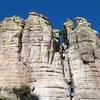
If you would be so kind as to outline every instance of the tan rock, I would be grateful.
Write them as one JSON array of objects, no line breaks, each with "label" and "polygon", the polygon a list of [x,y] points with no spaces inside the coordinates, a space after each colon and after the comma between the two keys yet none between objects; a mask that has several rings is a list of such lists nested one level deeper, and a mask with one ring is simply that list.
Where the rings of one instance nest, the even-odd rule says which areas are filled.
[{"label": "tan rock", "polygon": [[[65,23],[64,24],[67,31],[66,36],[67,34],[66,40],[70,42],[66,44],[63,44],[66,46],[65,50],[63,54],[61,54],[59,44],[59,30],[53,30],[49,20],[48,19],[48,18],[43,15],[34,12],[30,12],[29,17],[25,20],[24,20],[19,17],[15,16],[7,18],[6,18],[1,22],[0,23],[0,86],[2,90],[0,93],[4,95],[10,99],[8,100],[17,100],[17,99],[14,94],[11,94],[11,89],[15,86],[19,86],[22,84],[26,84],[30,85],[31,89],[35,87],[34,93],[39,96],[39,100],[100,100],[100,39],[96,36],[97,32],[93,29],[91,28],[91,24],[85,19],[80,17],[76,18],[76,27],[74,30],[74,24],[72,20],[69,20]],[[51,62],[52,59],[52,64]]]}]

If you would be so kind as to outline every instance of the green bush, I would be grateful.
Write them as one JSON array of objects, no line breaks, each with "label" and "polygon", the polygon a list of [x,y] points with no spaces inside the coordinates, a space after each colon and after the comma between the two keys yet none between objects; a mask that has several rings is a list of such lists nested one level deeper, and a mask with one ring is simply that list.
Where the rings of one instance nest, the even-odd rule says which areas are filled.
[{"label": "green bush", "polygon": [[65,30],[67,29],[61,29],[59,33],[59,35],[65,35],[67,31]]},{"label": "green bush", "polygon": [[31,88],[27,85],[23,85],[18,88],[14,87],[13,90],[13,92],[16,96],[20,98],[20,100],[39,100],[37,96],[36,95],[32,95],[31,92]]},{"label": "green bush", "polygon": [[38,96],[31,94],[30,96],[29,94],[28,100],[39,100]]},{"label": "green bush", "polygon": [[0,96],[0,100],[7,100],[7,98],[3,96]]}]

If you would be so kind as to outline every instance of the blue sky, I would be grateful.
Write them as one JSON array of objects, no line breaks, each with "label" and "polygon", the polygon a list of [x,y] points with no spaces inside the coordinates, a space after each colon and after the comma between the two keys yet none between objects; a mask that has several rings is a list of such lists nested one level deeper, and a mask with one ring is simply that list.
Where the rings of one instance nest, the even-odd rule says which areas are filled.
[{"label": "blue sky", "polygon": [[25,19],[26,18],[28,17],[28,13],[31,11],[33,11],[41,13],[47,16],[52,23],[53,23],[53,27],[56,28],[61,28],[63,24],[66,20],[67,18],[71,18],[73,19],[77,16],[82,16],[88,19],[92,24],[95,29],[100,32],[100,0],[0,0],[0,20],[4,19],[5,17],[10,16],[17,15]]}]

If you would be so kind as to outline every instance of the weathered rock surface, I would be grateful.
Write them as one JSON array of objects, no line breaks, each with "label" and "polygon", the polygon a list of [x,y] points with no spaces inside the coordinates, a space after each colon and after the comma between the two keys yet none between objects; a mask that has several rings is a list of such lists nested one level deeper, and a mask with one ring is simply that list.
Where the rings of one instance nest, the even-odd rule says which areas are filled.
[{"label": "weathered rock surface", "polygon": [[24,78],[23,69],[21,63],[20,61],[19,63],[19,53],[18,53],[20,48],[19,39],[19,37],[22,31],[24,26],[24,22],[21,18],[17,17],[13,16],[15,17],[11,17],[7,18],[0,23],[0,86],[3,88],[10,88],[14,86],[14,85],[18,85],[24,82]]},{"label": "weathered rock surface", "polygon": [[[99,50],[99,45],[100,41],[96,36],[96,31],[95,31],[89,26],[86,25],[88,24],[87,20],[84,26],[84,18],[80,18],[80,19],[77,19],[77,21],[79,20],[79,23],[78,21],[76,29],[72,30],[72,32],[69,31],[66,23],[66,26],[65,24],[68,34],[68,38],[70,35],[70,42],[69,47],[66,54],[68,56],[65,58],[69,59],[67,61],[68,65],[70,68],[70,72],[72,76],[71,75],[71,80],[73,84],[72,85],[74,94],[73,99],[78,100],[99,100],[100,98],[100,80],[99,73],[100,69],[99,64],[100,66],[99,55],[100,51]],[[71,39],[74,40],[76,40],[76,42],[72,42],[71,44]],[[69,34],[71,33],[72,35]],[[73,36],[74,34],[74,38]]]},{"label": "weathered rock surface", "polygon": [[35,87],[35,91],[34,92],[39,96],[40,100],[62,100],[67,98],[67,96],[66,92],[68,91],[68,87],[66,83],[65,79],[63,76],[63,69],[61,63],[60,53],[58,52],[57,51],[54,55],[53,64],[50,64],[49,62],[49,58],[50,52],[52,52],[51,47],[52,49],[51,42],[52,32],[52,28],[49,21],[48,20],[45,16],[32,12],[33,13],[30,13],[28,18],[24,21],[18,17],[14,17],[8,18],[1,22],[0,33],[0,80],[0,86],[4,88],[11,88],[17,85],[17,86],[23,84],[29,84],[33,89],[33,85]]},{"label": "weathered rock surface", "polygon": [[[34,93],[39,96],[39,100],[100,100],[100,41],[98,37],[97,36],[97,32],[93,29],[92,29],[90,24],[86,19],[79,17],[76,20],[76,25],[77,25],[74,29],[74,24],[72,20],[68,20],[64,25],[66,29],[66,39],[68,43],[64,44],[66,48],[62,55],[61,48],[61,47],[58,42],[59,42],[59,30],[53,30],[48,18],[40,14],[34,13],[36,12],[31,12],[26,20],[24,20],[19,17],[15,16],[7,18],[6,18],[1,22],[0,23],[0,86],[2,90],[1,94],[7,96],[5,97],[9,97],[10,100],[14,100],[18,98],[15,97],[10,93],[12,88],[16,86],[20,86],[22,84],[27,84],[31,86],[31,88],[35,87]],[[9,96],[9,92],[11,96]]]}]

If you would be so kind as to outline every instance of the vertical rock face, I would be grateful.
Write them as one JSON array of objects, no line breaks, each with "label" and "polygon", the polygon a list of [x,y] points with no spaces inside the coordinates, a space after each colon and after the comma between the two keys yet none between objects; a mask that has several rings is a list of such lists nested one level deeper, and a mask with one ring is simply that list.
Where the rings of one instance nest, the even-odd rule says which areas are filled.
[{"label": "vertical rock face", "polygon": [[[66,22],[65,24],[67,31],[68,35],[69,43],[68,51],[66,55],[67,55],[68,62],[70,69],[71,78],[73,91],[71,91],[75,93],[74,94],[73,99],[78,100],[99,100],[100,98],[100,77],[99,73],[100,69],[99,65],[100,63],[98,56],[99,58],[99,47],[100,41],[97,37],[96,35],[96,31],[95,31],[91,28],[89,23],[83,18],[78,17],[76,20],[77,28],[73,30],[71,24],[71,27],[68,27],[68,24],[70,23]],[[70,28],[70,31],[69,29]]]},{"label": "vertical rock face", "polygon": [[15,17],[10,17],[5,19],[5,20],[0,23],[0,87],[6,88],[10,88],[14,86],[14,85],[18,85],[24,82],[24,78],[23,69],[21,64],[18,59],[20,44],[19,43],[19,37],[21,33],[24,26],[24,22],[21,18],[17,17],[13,16]]},{"label": "vertical rock face", "polygon": [[76,18],[76,26],[74,29],[74,24],[72,20],[68,20],[64,25],[66,29],[65,36],[67,43],[62,44],[60,43],[59,45],[60,37],[59,30],[53,30],[48,18],[40,14],[34,13],[36,12],[31,12],[26,20],[24,20],[16,16],[10,17],[5,19],[1,22],[0,23],[0,87],[5,91],[10,89],[14,87],[15,86],[19,86],[22,84],[26,84],[30,85],[31,88],[35,87],[34,93],[39,96],[39,100],[100,100],[100,45],[100,41],[95,30],[92,29],[90,23],[85,19],[80,17]]},{"label": "vertical rock face", "polygon": [[66,99],[67,84],[66,83],[64,80],[62,67],[60,58],[60,54],[59,52],[55,53],[53,62],[52,66],[49,62],[49,56],[51,52],[50,48],[53,48],[49,46],[52,44],[50,43],[52,34],[52,28],[50,24],[50,23],[45,16],[36,14],[37,13],[30,13],[30,14],[27,20],[26,21],[25,27],[24,29],[22,41],[23,41],[22,53],[21,55],[25,66],[24,66],[26,70],[26,80],[32,87],[33,85],[35,86],[35,90],[34,92],[39,96],[40,100],[53,100],[57,99],[61,100],[62,99]]},{"label": "vertical rock face", "polygon": [[[1,75],[0,82],[0,86],[11,88],[16,85],[24,84],[28,84],[33,88],[34,85],[35,89],[34,93],[38,95],[40,100],[66,100],[67,96],[67,94],[66,92],[68,91],[67,86],[65,79],[65,78],[63,75],[63,68],[61,64],[61,60],[59,51],[56,51],[53,56],[52,54],[52,53],[54,49],[52,43],[52,35],[53,35],[52,31],[53,31],[49,21],[48,20],[45,16],[32,12],[28,15],[30,16],[24,21],[19,18],[20,17],[15,17],[9,18],[1,22],[0,39],[1,39],[0,46],[0,57],[1,55],[0,62],[1,62],[0,69],[0,77]],[[51,65],[50,60],[53,57],[53,60]],[[3,28],[6,27],[7,29]]]}]

